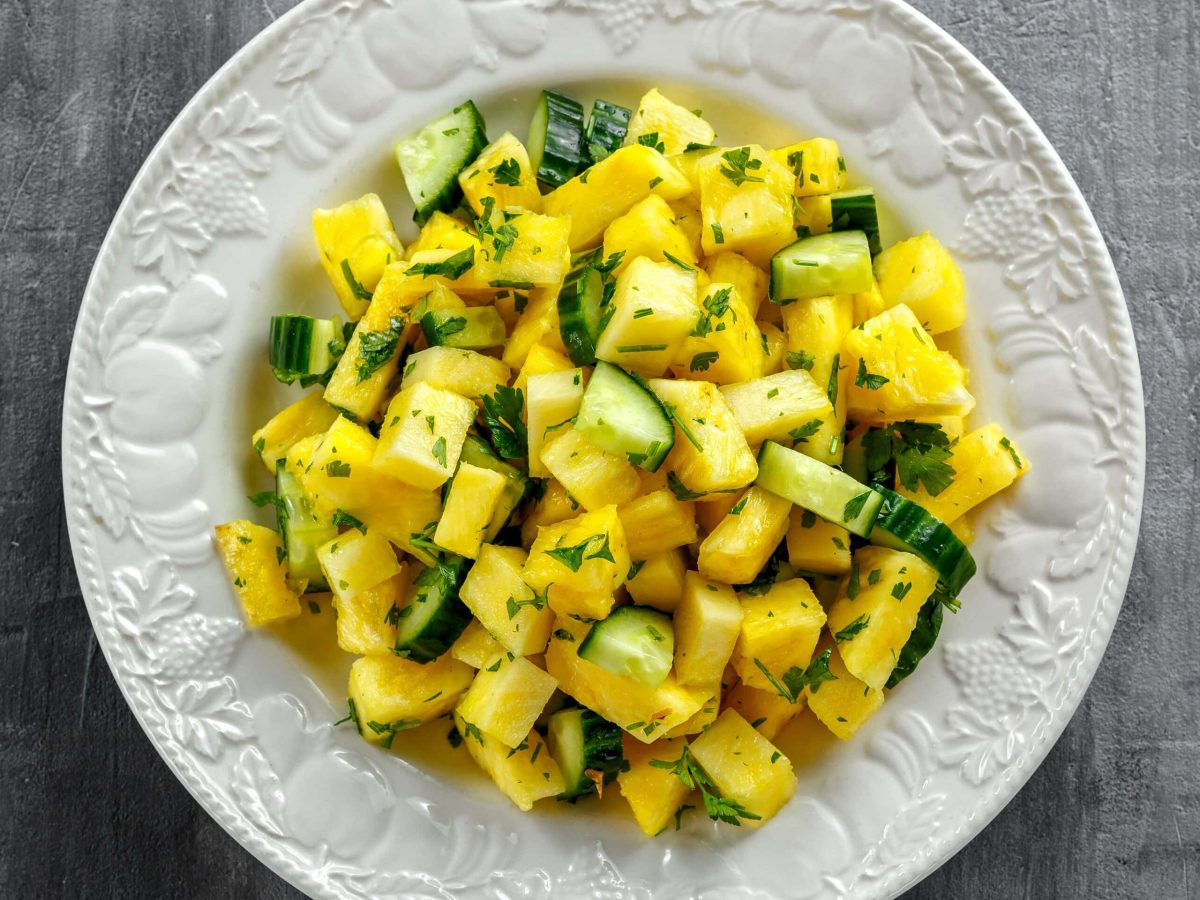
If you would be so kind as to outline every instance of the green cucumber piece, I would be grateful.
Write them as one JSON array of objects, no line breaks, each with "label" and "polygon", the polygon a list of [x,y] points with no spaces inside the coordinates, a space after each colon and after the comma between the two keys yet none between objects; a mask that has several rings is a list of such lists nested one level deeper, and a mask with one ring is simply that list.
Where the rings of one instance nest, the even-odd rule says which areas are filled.
[{"label": "green cucumber piece", "polygon": [[598,792],[595,777],[605,784],[614,781],[623,764],[622,729],[590,710],[581,708],[572,708],[558,711],[550,717],[547,732],[548,749],[561,770],[566,786],[560,799],[573,799]]},{"label": "green cucumber piece", "polygon": [[504,476],[507,480],[496,511],[484,534],[484,542],[492,542],[508,522],[512,515],[522,502],[527,488],[527,477],[517,468],[501,460],[483,439],[475,435],[467,435],[459,460],[478,467],[495,471]]},{"label": "green cucumber piece", "polygon": [[269,360],[277,380],[288,385],[299,378],[306,386],[332,372],[345,348],[343,324],[339,318],[319,319],[304,315],[286,314],[271,317],[269,339]]},{"label": "green cucumber piece", "polygon": [[976,572],[976,564],[969,550],[949,527],[918,504],[886,488],[876,487],[882,502],[870,539],[874,544],[916,554],[938,572],[945,593],[955,598]]},{"label": "green cucumber piece", "polygon": [[829,196],[831,215],[831,228],[832,232],[862,231],[866,236],[872,259],[882,252],[876,196],[872,188],[867,187],[848,191],[837,192]]},{"label": "green cucumber piece", "polygon": [[557,301],[561,338],[573,363],[578,366],[590,365],[596,362],[595,349],[602,329],[605,292],[604,276],[594,264],[585,264],[568,275]]},{"label": "green cucumber piece", "polygon": [[657,397],[641,383],[619,367],[604,361],[598,361],[584,393],[574,428],[601,448],[627,458],[633,464],[651,472],[657,471],[673,447],[675,440],[675,427]]},{"label": "green cucumber piece", "polygon": [[529,128],[528,147],[529,158],[538,180],[549,187],[558,187],[575,176],[583,164],[584,115],[582,106],[574,99],[550,90],[542,90]]},{"label": "green cucumber piece", "polygon": [[870,535],[883,499],[878,493],[843,472],[772,441],[765,441],[759,453],[759,474],[756,482],[759,486],[863,537]]},{"label": "green cucumber piece", "polygon": [[776,253],[771,261],[769,294],[772,301],[781,305],[800,299],[830,295],[862,293],[870,290],[873,284],[872,256],[867,236],[861,231],[843,231],[804,238]]},{"label": "green cucumber piece", "polygon": [[287,555],[288,573],[293,578],[307,580],[306,593],[328,591],[328,583],[318,560],[317,549],[324,544],[337,538],[339,531],[337,525],[322,521],[315,515],[297,477],[287,469],[286,460],[280,459],[276,465],[276,509],[278,526]]},{"label": "green cucumber piece", "polygon": [[507,331],[504,321],[494,307],[486,306],[452,310],[432,310],[425,313],[420,320],[421,327],[429,346],[444,346],[469,350],[485,350],[502,346],[507,338]]},{"label": "green cucumber piece", "polygon": [[415,207],[414,220],[421,226],[437,211],[451,212],[458,204],[461,197],[458,174],[475,160],[488,143],[484,119],[472,101],[468,100],[445,115],[428,124],[414,135],[396,143],[396,156]]},{"label": "green cucumber piece", "polygon": [[471,563],[462,557],[446,555],[417,575],[413,582],[413,593],[410,600],[400,611],[394,652],[399,656],[421,663],[431,662],[444,654],[463,632],[472,619],[472,613],[459,597],[459,590]]},{"label": "green cucumber piece", "polygon": [[594,164],[606,158],[623,145],[633,111],[628,108],[602,100],[595,100],[591,111],[584,140],[585,151],[590,164]]},{"label": "green cucumber piece", "polygon": [[605,619],[595,624],[579,646],[578,656],[614,674],[630,678],[653,690],[662,684],[672,667],[674,650],[674,632],[671,618],[658,610],[636,606],[624,606],[616,609]]}]

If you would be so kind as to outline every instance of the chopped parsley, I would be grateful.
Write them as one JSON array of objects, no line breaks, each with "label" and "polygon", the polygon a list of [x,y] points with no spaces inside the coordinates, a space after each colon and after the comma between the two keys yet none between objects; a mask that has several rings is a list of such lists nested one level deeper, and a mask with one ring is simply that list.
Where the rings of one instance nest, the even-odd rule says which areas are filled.
[{"label": "chopped parsley", "polygon": [[725,240],[723,229],[720,223],[715,222],[711,224],[711,228],[713,235],[714,243],[718,245],[724,244]]},{"label": "chopped parsley", "polygon": [[492,444],[500,455],[506,459],[522,459],[528,454],[528,434],[523,420],[524,396],[519,388],[499,386],[495,394],[482,397],[484,421],[490,435]]},{"label": "chopped parsley", "polygon": [[689,366],[689,370],[693,372],[700,371],[707,371],[711,365],[719,359],[720,355],[718,351],[704,351],[694,355],[691,360]]},{"label": "chopped parsley", "polygon": [[725,163],[719,172],[736,186],[740,186],[748,182],[764,183],[764,178],[750,173],[762,168],[762,160],[753,158],[749,147],[740,147],[722,153],[721,157]]},{"label": "chopped parsley", "polygon": [[787,351],[785,355],[787,366],[791,369],[801,369],[812,372],[815,361],[814,355],[804,350],[798,351]]},{"label": "chopped parsley", "polygon": [[878,390],[891,381],[890,379],[884,376],[876,374],[871,374],[867,371],[865,360],[860,357],[858,361],[858,367],[854,384],[858,387],[864,387],[870,390]]},{"label": "chopped parsley", "polygon": [[349,263],[349,259],[342,259],[340,266],[342,274],[354,297],[359,300],[366,301],[370,301],[373,295],[372,291],[366,289],[357,279]]},{"label": "chopped parsley", "polygon": [[339,508],[335,512],[332,518],[332,524],[339,527],[344,526],[357,529],[364,535],[367,533],[367,527],[361,520]]},{"label": "chopped parsley", "polygon": [[452,280],[459,278],[474,265],[474,247],[469,247],[439,262],[417,263],[410,266],[406,271],[407,275],[439,276]]},{"label": "chopped parsley", "polygon": [[837,632],[834,636],[836,642],[841,643],[852,640],[868,626],[870,619],[870,615],[864,614],[859,616],[841,630]]},{"label": "chopped parsley", "polygon": [[510,186],[520,186],[521,168],[519,162],[514,158],[508,158],[489,170],[493,175],[495,184]]},{"label": "chopped parsley", "polygon": [[691,755],[690,749],[685,746],[678,760],[669,760],[651,759],[650,766],[668,770],[682,781],[686,788],[700,791],[705,810],[711,819],[740,827],[741,820],[755,821],[762,820],[760,816],[748,810],[737,801],[722,796],[719,790]]},{"label": "chopped parsley", "polygon": [[326,474],[332,478],[340,478],[349,477],[352,470],[350,464],[340,460],[336,459],[329,462],[326,467]]}]

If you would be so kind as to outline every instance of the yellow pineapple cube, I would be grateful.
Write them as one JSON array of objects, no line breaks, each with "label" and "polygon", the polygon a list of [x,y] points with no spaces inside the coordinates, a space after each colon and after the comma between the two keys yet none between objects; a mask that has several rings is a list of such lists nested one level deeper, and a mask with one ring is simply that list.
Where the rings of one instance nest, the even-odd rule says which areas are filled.
[{"label": "yellow pineapple cube", "polygon": [[[412,489],[374,467],[372,462],[378,442],[366,429],[344,418],[338,418],[313,446],[306,465],[297,458],[294,470],[299,472],[305,492],[319,518],[329,520],[340,509],[371,525],[372,514],[395,498],[408,502],[414,499]],[[428,504],[420,504],[425,512],[429,511]]]},{"label": "yellow pineapple cube", "polygon": [[658,470],[651,472],[641,468],[637,469],[639,481],[639,489],[638,496],[643,497],[669,487],[669,473],[661,466]]},{"label": "yellow pineapple cube", "polygon": [[676,377],[710,381],[718,384],[729,385],[759,377],[763,369],[762,336],[748,306],[743,302],[734,285],[714,282],[707,287],[701,296],[701,314],[690,334],[684,341],[675,359],[672,369]]},{"label": "yellow pineapple cube", "polygon": [[798,571],[831,575],[841,575],[847,573],[851,566],[850,538],[848,530],[839,525],[820,518],[810,511],[795,506],[790,513],[790,525],[786,536],[789,564]]},{"label": "yellow pineapple cube", "polygon": [[668,262],[657,262],[645,257],[637,257],[618,277],[610,307],[611,317],[596,345],[596,356],[648,377],[661,376],[676,357],[685,340],[696,326],[701,311],[697,300],[697,269],[680,267]]},{"label": "yellow pineapple cube", "polygon": [[477,246],[477,240],[469,225],[461,219],[436,210],[420,230],[417,239],[408,246],[406,255],[409,260],[416,254],[431,250],[448,249],[455,251]]},{"label": "yellow pineapple cube", "polygon": [[674,216],[675,224],[680,228],[687,240],[694,260],[700,259],[702,255],[701,231],[703,223],[702,217],[698,205],[698,196],[694,195],[668,203]]},{"label": "yellow pineapple cube", "polygon": [[377,497],[358,512],[345,508],[359,518],[371,529],[381,534],[396,546],[428,565],[435,561],[436,548],[430,548],[429,542],[442,514],[441,490],[428,491],[415,488],[394,479],[386,478],[390,489],[387,494]]},{"label": "yellow pineapple cube", "polygon": [[731,663],[744,684],[762,690],[777,690],[767,672],[779,683],[790,669],[808,667],[827,617],[806,580],[798,578],[775,583],[765,594],[754,596],[744,593],[739,596],[744,612],[741,630]]},{"label": "yellow pineapple cube", "polygon": [[666,738],[648,745],[626,736],[623,741],[624,758],[628,766],[616,776],[620,792],[629,804],[636,820],[643,833],[651,837],[660,833],[670,825],[677,810],[683,805],[691,791],[669,768],[652,765],[652,761],[663,763],[672,763],[679,759],[689,742],[684,738]]},{"label": "yellow pineapple cube", "polygon": [[677,679],[683,684],[718,684],[731,657],[741,629],[743,610],[734,591],[726,584],[711,582],[690,571],[686,577],[684,594],[674,614],[675,646],[674,662]]},{"label": "yellow pineapple cube", "polygon": [[512,386],[521,391],[528,396],[528,379],[535,375],[543,374],[574,369],[574,365],[565,354],[544,344],[538,343],[531,346]]},{"label": "yellow pineapple cube", "polygon": [[705,255],[712,255],[725,251],[738,251],[756,265],[765,266],[776,252],[795,241],[793,222],[792,201],[796,178],[788,167],[775,159],[759,145],[752,144],[705,156],[697,166],[703,216],[702,245]]},{"label": "yellow pineapple cube", "polygon": [[480,669],[467,692],[457,707],[458,716],[510,747],[516,747],[529,732],[557,687],[557,683],[554,678],[524,658],[506,652]]},{"label": "yellow pineapple cube", "polygon": [[795,174],[795,197],[808,197],[836,192],[844,189],[846,168],[836,141],[823,138],[815,138],[770,151],[772,156]]},{"label": "yellow pineapple cube", "polygon": [[698,559],[699,572],[707,578],[731,584],[749,583],[755,579],[786,534],[789,522],[790,502],[757,486],[752,486],[729,511],[720,523],[701,543]]},{"label": "yellow pineapple cube", "polygon": [[433,346],[409,356],[403,373],[402,390],[421,383],[475,400],[494,393],[499,385],[507,385],[511,377],[511,371],[507,365],[499,360],[474,351],[443,346]]},{"label": "yellow pineapple cube", "polygon": [[547,479],[545,492],[533,507],[525,513],[521,526],[522,536],[522,545],[527,548],[532,546],[540,528],[558,523],[578,516],[582,510],[580,504],[569,495],[560,483],[552,479]]},{"label": "yellow pineapple cube", "polygon": [[914,629],[920,609],[933,592],[938,580],[938,572],[915,555],[880,547],[864,547],[855,552],[850,573],[842,583],[836,600],[828,609],[828,631],[833,635],[846,668],[860,680],[876,689],[882,689],[894,669],[900,653]]},{"label": "yellow pineapple cube", "polygon": [[832,230],[832,210],[831,197],[828,193],[804,197],[797,197],[793,211],[793,219],[797,237],[802,238],[827,233]]},{"label": "yellow pineapple cube", "polygon": [[508,485],[508,480],[499,472],[461,462],[450,485],[442,516],[437,525],[433,539],[437,545],[453,553],[472,559],[478,557],[485,535]]},{"label": "yellow pineapple cube", "polygon": [[536,731],[532,731],[514,747],[509,747],[456,714],[455,723],[472,758],[489,775],[500,790],[522,811],[529,811],[536,801],[562,793],[565,789],[565,782],[557,764],[548,750],[544,740]]},{"label": "yellow pineapple cube", "polygon": [[721,283],[732,284],[741,299],[749,309],[752,317],[757,317],[760,308],[767,297],[769,285],[769,278],[763,270],[740,254],[726,250],[710,256],[705,260],[704,268],[712,283]]},{"label": "yellow pineapple cube", "polygon": [[276,532],[246,520],[238,520],[215,527],[217,547],[242,606],[247,623],[251,627],[260,627],[293,618],[299,615],[301,610],[298,595],[288,583],[281,540]]},{"label": "yellow pineapple cube", "polygon": [[570,428],[569,421],[575,417],[579,410],[584,390],[582,369],[572,368],[530,376],[527,386],[526,412],[529,456],[529,474],[535,477],[548,477],[551,473],[542,458],[542,453],[547,444],[565,430]]},{"label": "yellow pineapple cube", "polygon": [[474,677],[475,670],[446,654],[427,664],[421,664],[394,656],[365,656],[355,660],[350,669],[348,694],[357,718],[358,730],[367,740],[389,746],[396,732],[428,722],[452,710]]},{"label": "yellow pineapple cube", "polygon": [[1008,487],[1028,471],[1029,463],[1007,436],[1000,425],[992,423],[957,439],[951,447],[951,456],[948,462],[955,470],[953,481],[936,496],[930,495],[919,482],[917,491],[909,491],[901,484],[897,491],[922,506],[935,517],[946,523],[954,523],[966,512]]},{"label": "yellow pineapple cube", "polygon": [[632,559],[645,560],[671,549],[688,545],[697,539],[694,502],[678,500],[669,490],[659,490],[638,497],[620,506],[617,511],[625,533],[627,547]]},{"label": "yellow pineapple cube", "polygon": [[344,599],[335,595],[333,604],[337,612],[336,626],[338,646],[344,651],[358,655],[389,655],[396,643],[396,627],[394,615],[390,611],[402,607],[404,593],[408,584],[407,568],[402,562],[399,574],[376,585]]},{"label": "yellow pineapple cube", "polygon": [[520,577],[528,555],[520,548],[489,545],[484,545],[475,564],[467,575],[460,591],[460,597],[486,630],[509,651],[519,656],[530,656],[544,651],[554,622],[554,612],[549,608],[544,595],[537,595]]},{"label": "yellow pineapple cube", "polygon": [[306,394],[299,400],[280,411],[253,434],[253,447],[271,474],[275,474],[278,460],[286,457],[293,446],[301,440],[325,432],[338,417],[337,411],[324,401],[321,390],[317,390]]},{"label": "yellow pineapple cube", "polygon": [[691,755],[700,765],[723,797],[738,803],[754,818],[741,818],[742,823],[750,827],[758,827],[777,813],[795,792],[797,782],[790,760],[734,710],[728,708],[707,731],[692,741],[690,747]]},{"label": "yellow pineapple cube", "polygon": [[803,693],[796,703],[783,696],[776,689],[762,690],[740,682],[726,694],[724,702],[726,707],[736,712],[754,728],[768,740],[773,740],[802,710],[805,704]]},{"label": "yellow pineapple cube", "polygon": [[588,249],[600,244],[604,232],[615,219],[629,211],[634,205],[652,193],[671,201],[691,193],[691,185],[675,166],[660,153],[649,147],[636,144],[621,148],[544,197],[542,210],[548,215],[572,217],[570,247],[572,251]]},{"label": "yellow pineapple cube", "polygon": [[651,389],[672,415],[676,426],[676,442],[665,463],[666,468],[675,474],[683,488],[694,496],[740,489],[754,481],[758,473],[757,462],[731,410],[715,385],[708,382],[666,379],[654,379],[649,382]]},{"label": "yellow pineapple cube", "polygon": [[350,601],[359,594],[401,574],[404,570],[387,539],[375,531],[369,530],[364,533],[351,529],[318,548],[318,558],[331,590],[340,601]]},{"label": "yellow pineapple cube", "polygon": [[651,606],[664,612],[673,612],[682,598],[687,568],[687,560],[682,550],[677,548],[656,554],[631,566],[630,575],[625,586],[631,598],[638,604]]},{"label": "yellow pineapple cube", "polygon": [[710,534],[724,519],[728,512],[740,501],[743,491],[725,493],[710,495],[696,502],[697,520],[706,534]]},{"label": "yellow pineapple cube", "polygon": [[877,257],[874,264],[883,310],[902,304],[910,309],[928,333],[937,334],[955,330],[966,320],[965,285],[961,270],[942,244],[928,232],[891,246]]},{"label": "yellow pineapple cube", "polygon": [[833,408],[834,416],[796,448],[805,454],[829,465],[840,465],[844,450],[842,435],[847,417],[846,394],[852,378],[842,351],[843,340],[852,327],[853,303],[851,295],[837,295],[799,300],[782,307],[783,326],[787,341],[785,360],[788,368],[807,371],[819,388],[825,389]]},{"label": "yellow pineapple cube", "polygon": [[709,695],[701,709],[694,714],[689,719],[665,733],[665,738],[677,738],[698,734],[708,729],[717,718],[721,707],[720,702],[722,687],[719,681],[699,686]]},{"label": "yellow pineapple cube", "polygon": [[967,389],[964,369],[949,353],[939,350],[908,307],[899,304],[848,332],[843,343],[842,361],[851,379],[846,398],[848,415],[857,422],[872,424],[934,416],[965,416],[974,408],[975,400]]},{"label": "yellow pineapple cube", "polygon": [[879,286],[878,281],[874,281],[870,291],[853,294],[853,322],[856,326],[882,313],[885,308],[885,302]]},{"label": "yellow pineapple cube", "polygon": [[507,288],[560,287],[569,271],[571,251],[568,243],[571,220],[569,216],[554,217],[531,213],[514,214],[507,212],[496,214],[494,228],[480,234],[481,256],[475,260],[475,277],[494,287]]},{"label": "yellow pineapple cube", "polygon": [[313,228],[322,264],[347,315],[353,320],[359,319],[366,309],[387,265],[403,258],[404,249],[380,198],[375,194],[370,193],[332,209],[317,209],[313,211]]},{"label": "yellow pineapple cube", "polygon": [[477,670],[483,668],[505,653],[507,649],[488,630],[478,619],[473,619],[450,648],[450,656]]},{"label": "yellow pineapple cube", "polygon": [[659,152],[670,155],[680,154],[691,144],[711,145],[715,137],[715,132],[711,125],[695,112],[674,103],[659,92],[657,88],[652,88],[641,99],[631,118],[625,140],[626,145],[639,144],[659,148]]},{"label": "yellow pineapple cube", "polygon": [[669,256],[691,266],[695,266],[696,258],[689,239],[677,223],[671,207],[658,195],[652,194],[636,204],[630,211],[614,220],[605,231],[603,245],[603,258],[607,260],[617,254],[622,254],[612,272],[618,275],[638,257],[646,257],[657,262],[669,262]]},{"label": "yellow pineapple cube", "polygon": [[467,202],[478,217],[486,212],[485,198],[491,198],[493,207],[498,210],[514,207],[537,212],[541,212],[542,200],[526,147],[508,131],[482,151],[474,162],[459,174],[458,181]]},{"label": "yellow pineapple cube", "polygon": [[418,383],[396,394],[389,404],[373,459],[375,467],[412,486],[429,490],[440,487],[456,469],[468,429],[475,419],[476,408],[473,402],[462,396],[422,383]]},{"label": "yellow pineapple cube", "polygon": [[722,387],[721,392],[750,446],[756,446],[767,440],[789,443],[804,443],[835,418],[833,408],[823,387],[819,387],[808,372],[802,369],[795,369]]},{"label": "yellow pineapple cube", "polygon": [[630,567],[624,532],[614,504],[556,524],[540,528],[521,574],[523,581],[541,596],[548,592],[550,606],[559,616],[578,615],[598,619],[606,617],[613,606],[613,592],[624,582]]},{"label": "yellow pineapple cube", "polygon": [[861,681],[849,672],[831,638],[825,637],[817,647],[814,656],[819,656],[829,651],[828,671],[834,677],[828,681],[806,687],[807,705],[816,717],[839,739],[847,740],[854,736],[866,721],[882,706],[885,696],[883,692]]},{"label": "yellow pineapple cube", "polygon": [[975,531],[973,526],[969,519],[965,516],[959,516],[953,523],[949,523],[950,530],[968,547],[974,543],[975,537]]},{"label": "yellow pineapple cube", "polygon": [[562,353],[566,352],[561,341],[557,310],[557,301],[560,285],[535,287],[527,293],[524,307],[519,316],[517,323],[510,331],[508,341],[502,351],[502,361],[511,368],[518,369],[524,365],[532,349],[539,344]]},{"label": "yellow pineapple cube", "polygon": [[567,426],[555,435],[542,450],[541,459],[551,476],[557,480],[572,497],[588,510],[596,510],[613,503],[624,503],[636,496],[640,485],[635,469],[626,459],[599,448],[571,426]]}]

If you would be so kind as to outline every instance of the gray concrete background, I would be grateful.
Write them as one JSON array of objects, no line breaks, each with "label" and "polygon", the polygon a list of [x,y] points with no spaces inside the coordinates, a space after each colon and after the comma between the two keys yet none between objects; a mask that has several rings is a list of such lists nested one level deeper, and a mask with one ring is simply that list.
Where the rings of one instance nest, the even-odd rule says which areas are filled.
[{"label": "gray concrete background", "polygon": [[[195,804],[160,761],[124,704],[91,634],[71,561],[60,495],[59,438],[62,381],[76,312],[93,259],[118,203],[145,156],[181,107],[221,64],[293,0],[0,0],[0,461],[0,896],[38,898],[299,897],[240,848]],[[1197,505],[1200,310],[1197,287],[1200,238],[1200,9],[1195,0],[919,0],[918,5],[990,66],[1032,113],[1066,160],[1101,222],[1126,290],[1142,356],[1150,435],[1146,514],[1130,589],[1113,640],[1092,688],[1063,738],[1024,790],[980,837],[908,897],[913,898],[1187,898],[1200,884],[1200,611],[1191,564],[1200,558]]]}]

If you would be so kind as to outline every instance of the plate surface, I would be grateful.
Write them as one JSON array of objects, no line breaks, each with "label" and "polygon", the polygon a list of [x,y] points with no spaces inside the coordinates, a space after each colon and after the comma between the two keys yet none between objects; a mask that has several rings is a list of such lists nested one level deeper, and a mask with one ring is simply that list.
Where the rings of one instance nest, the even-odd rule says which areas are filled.
[{"label": "plate surface", "polygon": [[[254,39],[189,104],[148,159],[116,216],[86,291],[72,349],[63,414],[64,488],[77,570],[99,642],[133,711],[169,766],[210,813],[260,860],[313,897],[758,898],[893,896],[923,877],[979,832],[1024,783],[1064,728],[1098,665],[1124,595],[1136,539],[1144,476],[1144,418],[1136,349],[1119,284],[1095,222],[1062,163],[1026,113],[981,64],[926,18],[894,0],[309,0]],[[448,753],[441,733],[403,746],[404,757],[370,747],[332,721],[341,716],[347,663],[320,661],[333,636],[327,608],[277,633],[247,634],[209,538],[212,524],[247,514],[244,494],[265,487],[247,436],[286,397],[265,366],[265,324],[271,311],[334,310],[335,302],[315,259],[309,211],[376,189],[400,224],[410,211],[389,150],[394,139],[468,96],[480,101],[494,137],[506,126],[523,136],[534,92],[545,85],[630,102],[651,83],[712,119],[722,140],[775,141],[816,134],[838,138],[856,183],[872,183],[888,204],[884,240],[930,229],[953,248],[967,276],[971,318],[960,340],[982,406],[974,421],[1002,420],[1033,463],[1032,472],[977,522],[980,571],[934,652],[849,745],[800,735],[788,749],[804,757],[797,798],[763,830],[719,828],[695,817],[679,832],[644,841],[613,792],[592,811],[547,807],[525,816]]]}]

